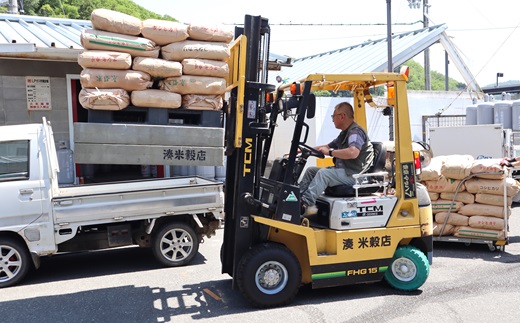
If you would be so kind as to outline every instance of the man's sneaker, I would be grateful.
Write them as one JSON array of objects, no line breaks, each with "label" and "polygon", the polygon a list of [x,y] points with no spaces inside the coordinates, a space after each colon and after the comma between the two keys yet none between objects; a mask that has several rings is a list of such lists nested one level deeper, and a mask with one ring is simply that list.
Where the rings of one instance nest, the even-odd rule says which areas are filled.
[{"label": "man's sneaker", "polygon": [[303,214],[304,216],[308,216],[317,214],[318,212],[318,208],[314,205],[310,206],[306,206],[305,211]]}]

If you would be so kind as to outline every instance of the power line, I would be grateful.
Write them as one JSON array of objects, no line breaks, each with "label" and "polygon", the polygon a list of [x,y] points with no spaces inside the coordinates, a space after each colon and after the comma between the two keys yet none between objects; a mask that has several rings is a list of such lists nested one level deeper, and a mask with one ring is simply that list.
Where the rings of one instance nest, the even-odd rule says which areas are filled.
[{"label": "power line", "polygon": [[[387,23],[294,23],[291,22],[287,23],[269,23],[270,26],[381,26],[385,25],[386,27]],[[390,25],[414,25],[420,23],[422,24],[424,22],[421,20],[418,21],[409,23],[393,23]],[[245,25],[242,23],[224,23],[224,25],[234,25],[238,26],[241,25]]]}]

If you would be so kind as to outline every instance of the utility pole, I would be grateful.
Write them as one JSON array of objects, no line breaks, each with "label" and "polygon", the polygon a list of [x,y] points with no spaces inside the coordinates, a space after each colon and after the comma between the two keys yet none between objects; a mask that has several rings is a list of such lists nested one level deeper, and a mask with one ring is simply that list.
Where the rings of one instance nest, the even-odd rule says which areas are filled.
[{"label": "utility pole", "polygon": [[[431,89],[431,83],[430,62],[430,52],[428,47],[424,51],[424,60],[425,82],[425,90],[430,91]],[[424,28],[425,28],[429,27],[429,23],[428,14],[429,7],[428,0],[423,0],[423,22]]]}]

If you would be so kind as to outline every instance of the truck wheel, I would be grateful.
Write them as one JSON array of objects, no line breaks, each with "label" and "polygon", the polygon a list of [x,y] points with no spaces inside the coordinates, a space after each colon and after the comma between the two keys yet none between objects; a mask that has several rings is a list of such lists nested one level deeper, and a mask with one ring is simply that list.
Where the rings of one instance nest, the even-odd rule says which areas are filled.
[{"label": "truck wheel", "polygon": [[27,274],[31,265],[31,261],[29,253],[23,244],[13,239],[7,238],[0,238],[0,288],[11,286],[20,282]]},{"label": "truck wheel", "polygon": [[397,248],[390,266],[384,276],[386,281],[394,288],[405,291],[410,291],[415,290],[424,284],[429,274],[429,264],[426,257],[418,248],[411,246],[402,246]]},{"label": "truck wheel", "polygon": [[153,248],[153,253],[159,262],[166,266],[172,267],[185,265],[189,263],[198,251],[199,245],[199,240],[194,230],[188,225],[184,223],[170,223],[159,230],[154,236],[152,250]]},{"label": "truck wheel", "polygon": [[286,247],[278,244],[270,243],[265,243],[255,247],[247,252],[242,258],[239,263],[237,271],[237,283],[241,292],[252,305],[260,308],[280,306],[288,304],[293,300],[297,293],[301,282],[301,270],[299,262],[295,255]]}]

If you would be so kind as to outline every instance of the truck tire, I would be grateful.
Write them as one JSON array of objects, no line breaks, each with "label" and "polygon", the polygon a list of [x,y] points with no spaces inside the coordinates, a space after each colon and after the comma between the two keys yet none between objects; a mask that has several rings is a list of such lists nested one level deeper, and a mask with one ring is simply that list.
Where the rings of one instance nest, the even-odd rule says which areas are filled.
[{"label": "truck tire", "polygon": [[296,256],[286,247],[282,245],[271,243],[264,243],[254,247],[245,254],[240,261],[237,270],[237,282],[239,289],[246,299],[254,306],[260,308],[282,306],[290,303],[295,297],[298,292],[301,282],[301,270],[299,262]]},{"label": "truck tire", "polygon": [[12,238],[0,237],[0,288],[11,286],[20,282],[27,274],[31,266],[31,258],[26,246],[22,243]]},{"label": "truck tire", "polygon": [[152,251],[157,260],[166,266],[171,267],[182,266],[188,264],[198,252],[199,244],[198,238],[193,228],[184,223],[176,222],[178,223],[170,223],[161,228],[154,236],[153,239]]},{"label": "truck tire", "polygon": [[412,291],[417,289],[423,285],[429,274],[429,264],[427,259],[423,252],[421,252],[418,248],[411,246],[402,246],[397,248],[393,258],[391,264],[385,274],[385,280],[395,289],[406,291]]}]

